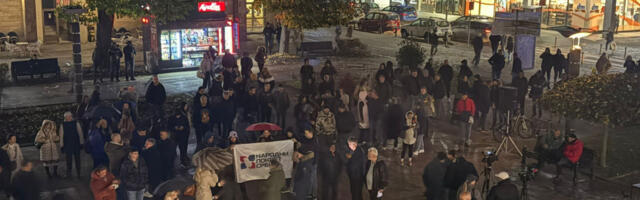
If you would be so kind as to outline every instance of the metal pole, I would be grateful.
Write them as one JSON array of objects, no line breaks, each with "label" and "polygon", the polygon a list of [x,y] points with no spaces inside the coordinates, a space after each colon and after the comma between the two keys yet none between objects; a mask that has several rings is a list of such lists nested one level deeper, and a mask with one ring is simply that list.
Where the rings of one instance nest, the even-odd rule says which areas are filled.
[{"label": "metal pole", "polygon": [[600,43],[599,52],[600,55],[602,52],[602,43]]},{"label": "metal pole", "polygon": [[627,46],[625,46],[623,59],[626,59],[627,55]]},{"label": "metal pole", "polygon": [[555,36],[554,41],[554,49],[558,48],[557,47],[557,36]]},{"label": "metal pole", "polygon": [[467,26],[468,32],[467,45],[470,46],[470,27],[471,21],[468,22],[468,28]]},{"label": "metal pole", "polygon": [[83,80],[82,63],[82,58],[81,49],[80,36],[79,23],[77,19],[71,23],[71,29],[73,44],[73,55],[74,69],[74,73],[75,79],[74,77],[75,87],[74,91],[76,94],[76,99],[78,103],[82,103],[83,93],[83,89],[82,84]]}]

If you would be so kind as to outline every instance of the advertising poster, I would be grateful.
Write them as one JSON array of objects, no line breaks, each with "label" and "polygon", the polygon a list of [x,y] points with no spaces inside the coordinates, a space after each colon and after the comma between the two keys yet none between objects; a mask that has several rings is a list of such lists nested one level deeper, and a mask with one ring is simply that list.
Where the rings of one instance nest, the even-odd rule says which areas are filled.
[{"label": "advertising poster", "polygon": [[532,35],[517,35],[516,38],[516,51],[522,63],[522,69],[525,70],[529,70],[534,69],[535,63],[534,65],[535,59],[535,49],[536,37]]}]

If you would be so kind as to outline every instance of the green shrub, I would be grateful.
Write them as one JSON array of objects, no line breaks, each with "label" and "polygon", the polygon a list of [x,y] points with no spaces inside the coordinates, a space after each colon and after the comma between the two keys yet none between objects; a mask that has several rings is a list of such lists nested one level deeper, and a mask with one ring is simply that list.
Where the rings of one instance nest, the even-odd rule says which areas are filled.
[{"label": "green shrub", "polygon": [[396,61],[398,62],[398,66],[403,67],[410,67],[414,68],[416,67],[425,61],[427,49],[421,46],[419,42],[406,39],[399,43],[400,48],[396,55]]}]

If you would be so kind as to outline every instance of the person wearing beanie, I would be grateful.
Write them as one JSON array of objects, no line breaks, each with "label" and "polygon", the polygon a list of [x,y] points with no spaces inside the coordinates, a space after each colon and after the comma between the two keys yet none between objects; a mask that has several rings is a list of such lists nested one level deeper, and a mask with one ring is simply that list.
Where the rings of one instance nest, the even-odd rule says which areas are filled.
[{"label": "person wearing beanie", "polygon": [[556,165],[557,173],[556,178],[557,180],[562,173],[562,166],[571,165],[575,165],[579,161],[581,156],[583,152],[584,144],[581,140],[578,139],[572,128],[567,135],[566,140],[564,146],[562,150],[563,157]]},{"label": "person wearing beanie", "polygon": [[515,185],[511,182],[510,177],[508,173],[504,171],[503,171],[496,174],[494,175],[500,180],[497,185],[493,186],[490,190],[486,200],[519,200],[520,198],[520,194],[516,185]]}]

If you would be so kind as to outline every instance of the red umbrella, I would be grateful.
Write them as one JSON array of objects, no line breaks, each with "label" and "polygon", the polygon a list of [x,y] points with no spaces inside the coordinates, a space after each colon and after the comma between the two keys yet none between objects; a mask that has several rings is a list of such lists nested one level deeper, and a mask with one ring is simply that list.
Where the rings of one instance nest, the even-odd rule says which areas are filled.
[{"label": "red umbrella", "polygon": [[262,131],[266,130],[275,131],[280,131],[283,129],[277,125],[272,123],[262,122],[260,123],[256,123],[251,125],[246,128],[246,131]]}]

